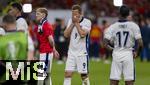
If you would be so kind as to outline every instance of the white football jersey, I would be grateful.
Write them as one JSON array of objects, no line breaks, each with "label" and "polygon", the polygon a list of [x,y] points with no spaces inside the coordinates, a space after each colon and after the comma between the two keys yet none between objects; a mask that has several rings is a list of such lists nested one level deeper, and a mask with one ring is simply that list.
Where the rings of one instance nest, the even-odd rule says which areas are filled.
[{"label": "white football jersey", "polygon": [[[81,28],[86,30],[87,32],[88,30],[88,35],[87,33],[86,37],[80,37],[80,36],[76,27],[74,27],[71,33],[70,40],[69,49],[68,54],[83,55],[87,55],[88,54],[89,42],[89,36],[91,28],[91,21],[89,19],[83,18],[82,18],[80,22],[80,24]],[[68,23],[67,28],[69,27],[72,22],[72,19],[70,19]]]},{"label": "white football jersey", "polygon": [[108,28],[105,30],[104,37],[105,38],[112,41],[114,44],[114,50],[112,50],[116,52],[125,51],[130,51],[130,50],[132,51],[135,44],[135,40],[139,39],[141,38],[141,34],[140,29],[138,25],[131,21],[127,21],[119,22],[119,21],[113,24]]},{"label": "white football jersey", "polygon": [[21,17],[19,17],[16,21],[17,26],[16,24],[17,30],[22,30],[26,32],[24,33],[28,33],[28,27],[27,23],[25,19]]},{"label": "white football jersey", "polygon": [[16,23],[17,30],[23,30],[28,36],[28,50],[30,51],[34,51],[34,46],[33,41],[30,36],[28,32],[28,26],[26,20],[22,17],[21,16],[17,18]]}]

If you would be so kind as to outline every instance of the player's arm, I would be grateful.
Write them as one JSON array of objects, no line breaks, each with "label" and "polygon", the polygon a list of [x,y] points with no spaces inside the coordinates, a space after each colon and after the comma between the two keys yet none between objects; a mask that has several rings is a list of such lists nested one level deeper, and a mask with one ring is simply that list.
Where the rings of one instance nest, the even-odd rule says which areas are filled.
[{"label": "player's arm", "polygon": [[113,49],[113,46],[110,41],[110,40],[106,38],[105,37],[103,41],[104,43],[104,47],[110,51],[114,50]]},{"label": "player's arm", "polygon": [[55,47],[55,44],[54,39],[52,35],[49,35],[48,38],[50,44],[53,48],[54,56],[55,58],[59,58],[59,53],[57,51]]},{"label": "player's arm", "polygon": [[137,57],[137,56],[141,51],[143,47],[143,41],[141,35],[140,29],[138,25],[137,24],[133,24],[134,32],[133,30],[135,38],[135,39],[137,42],[137,46],[134,51],[134,58]]},{"label": "player's arm", "polygon": [[70,19],[67,26],[67,27],[64,32],[64,36],[67,38],[69,38],[73,29],[74,25],[71,21]]},{"label": "player's arm", "polygon": [[111,42],[112,34],[111,29],[113,28],[111,26],[105,30],[104,33],[104,38],[103,43],[104,41],[104,47],[110,51],[114,50],[113,49],[113,45],[114,46]]},{"label": "player's arm", "polygon": [[76,22],[74,23],[80,36],[81,37],[85,37],[89,32],[89,31],[83,28],[82,29],[79,22]]},{"label": "player's arm", "polygon": [[141,38],[137,40],[138,45],[137,48],[137,52],[140,52],[143,47],[143,43],[142,38]]},{"label": "player's arm", "polygon": [[55,48],[55,44],[53,36],[52,27],[53,26],[48,26],[48,28],[46,29],[42,28],[45,30],[45,34],[47,37],[50,44],[53,49],[54,56],[55,58],[59,58],[59,54]]},{"label": "player's arm", "polygon": [[69,38],[73,29],[74,25],[72,22],[71,25],[67,28],[66,28],[64,32],[64,36],[67,38]]},{"label": "player's arm", "polygon": [[135,40],[137,41],[137,46],[135,50],[134,51],[134,57],[135,59],[142,50],[143,48],[143,42],[141,37],[140,39]]},{"label": "player's arm", "polygon": [[54,40],[52,35],[49,35],[48,38],[49,42],[52,47],[56,47],[55,46]]}]

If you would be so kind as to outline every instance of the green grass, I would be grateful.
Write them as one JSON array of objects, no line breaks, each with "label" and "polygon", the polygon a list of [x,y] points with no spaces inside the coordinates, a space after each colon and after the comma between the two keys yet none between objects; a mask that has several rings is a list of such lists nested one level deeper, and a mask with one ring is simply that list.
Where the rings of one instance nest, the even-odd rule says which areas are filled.
[{"label": "green grass", "polygon": [[[91,85],[109,85],[109,80],[110,68],[111,64],[105,64],[102,62],[96,62],[90,61],[90,70],[89,68],[90,72],[90,81]],[[150,85],[150,63],[146,62],[140,62],[138,58],[136,61],[136,78],[135,85]],[[56,61],[53,62],[52,73],[52,77],[53,85],[63,85],[64,75],[65,64],[59,65],[56,63]],[[75,73],[72,79],[72,85],[82,85],[81,82],[81,80],[80,75],[75,72]],[[121,80],[119,85],[124,85],[124,84],[123,80]]]}]

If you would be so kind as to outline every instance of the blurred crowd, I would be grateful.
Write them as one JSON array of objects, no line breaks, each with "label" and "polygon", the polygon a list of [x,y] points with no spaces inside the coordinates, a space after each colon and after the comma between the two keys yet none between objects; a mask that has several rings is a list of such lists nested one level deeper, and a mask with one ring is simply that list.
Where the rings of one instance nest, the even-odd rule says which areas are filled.
[{"label": "blurred crowd", "polygon": [[[19,2],[20,1],[23,3],[32,3],[32,4],[34,8],[43,6],[44,7],[51,9],[71,9],[72,5],[75,4],[80,4],[84,12],[87,16],[92,16],[92,15],[96,17],[100,17],[107,16],[116,17],[118,14],[118,7],[115,7],[113,4],[113,0],[62,0],[64,1],[56,0],[10,0],[12,1],[8,0],[0,0],[0,9],[1,9],[0,11],[2,11],[2,9],[6,8],[7,5],[12,2],[17,1]],[[150,16],[150,0],[123,0],[123,3],[128,5],[131,8],[132,12],[132,13],[141,14],[145,16]]]},{"label": "blurred crowd", "polygon": [[[81,6],[85,16],[90,18],[93,24],[92,23],[92,27],[90,37],[90,55],[93,61],[99,61],[103,60],[105,64],[106,63],[110,63],[109,62],[108,58],[111,56],[111,52],[104,48],[103,43],[103,34],[105,29],[111,24],[110,22],[106,20],[102,20],[101,24],[99,23],[98,22],[98,18],[105,17],[117,17],[118,15],[118,8],[113,5],[113,0],[62,0],[64,1],[56,0],[22,0],[22,3],[26,3],[28,2],[32,3],[33,7],[35,8],[41,6],[48,7],[46,8],[53,9],[70,9],[73,4],[76,3],[80,4]],[[128,20],[132,20],[139,24],[141,31],[143,39],[144,44],[144,48],[140,54],[141,61],[146,61],[144,60],[150,61],[150,38],[149,40],[150,34],[150,0],[124,0],[124,3],[128,5],[131,9],[131,15]],[[58,63],[59,64],[63,63],[63,62],[66,58],[67,55],[68,45],[69,44],[68,39],[65,38],[63,34],[64,30],[66,26],[64,19],[58,18],[56,19],[55,20],[55,24],[53,24],[54,32],[54,37],[56,45],[56,48],[60,54],[60,57]],[[29,27],[29,32],[35,44],[36,45],[37,45],[33,30],[36,23],[32,18],[36,17],[32,14],[28,14],[30,15],[27,19]],[[4,0],[0,0],[0,1],[4,3],[5,2]],[[0,5],[1,7],[0,8],[5,7],[5,6]],[[8,3],[7,1],[6,5]]]},{"label": "blurred crowd", "polygon": [[[25,3],[29,2],[33,4],[33,8],[34,7],[44,6],[50,9],[71,9],[72,5],[75,4],[80,4],[85,14],[91,16],[89,15],[94,15],[95,17],[106,16],[116,17],[118,14],[118,8],[113,5],[113,0],[62,0],[64,1],[56,0],[37,0],[39,1],[35,0],[22,0],[23,3]],[[150,0],[123,0],[123,3],[128,5],[131,9],[133,13],[136,13],[141,14],[146,16],[150,16]]]}]

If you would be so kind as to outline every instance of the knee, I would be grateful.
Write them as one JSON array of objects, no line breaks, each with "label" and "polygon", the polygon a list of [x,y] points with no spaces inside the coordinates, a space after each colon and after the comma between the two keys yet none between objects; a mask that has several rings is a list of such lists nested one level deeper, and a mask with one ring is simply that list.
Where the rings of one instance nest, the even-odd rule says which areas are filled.
[{"label": "knee", "polygon": [[73,73],[71,72],[65,72],[65,77],[67,78],[71,78]]},{"label": "knee", "polygon": [[119,81],[117,80],[110,80],[110,85],[118,85]]},{"label": "knee", "polygon": [[83,80],[85,79],[88,78],[88,74],[81,74],[82,81]]},{"label": "knee", "polygon": [[125,85],[134,85],[134,81],[125,81]]}]

